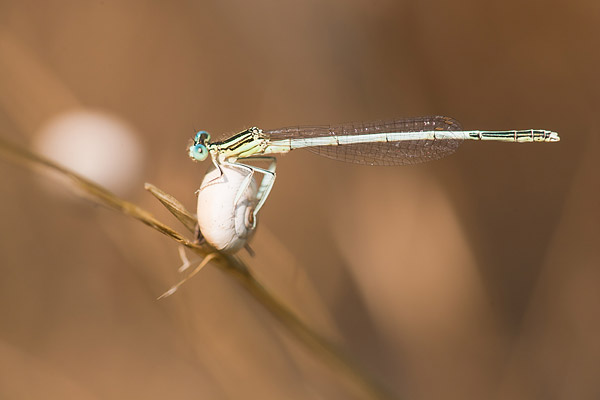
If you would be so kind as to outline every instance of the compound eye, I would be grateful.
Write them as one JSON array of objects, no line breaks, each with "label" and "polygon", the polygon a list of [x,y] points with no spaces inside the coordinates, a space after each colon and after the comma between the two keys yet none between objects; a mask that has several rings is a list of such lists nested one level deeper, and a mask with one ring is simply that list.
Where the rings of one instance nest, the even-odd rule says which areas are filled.
[{"label": "compound eye", "polygon": [[194,139],[194,143],[198,144],[199,143],[203,143],[209,141],[210,141],[210,135],[208,132],[204,131],[201,131],[197,132]]},{"label": "compound eye", "polygon": [[189,156],[193,159],[197,161],[202,161],[206,159],[208,155],[208,151],[205,145],[203,144],[197,144],[189,147]]}]

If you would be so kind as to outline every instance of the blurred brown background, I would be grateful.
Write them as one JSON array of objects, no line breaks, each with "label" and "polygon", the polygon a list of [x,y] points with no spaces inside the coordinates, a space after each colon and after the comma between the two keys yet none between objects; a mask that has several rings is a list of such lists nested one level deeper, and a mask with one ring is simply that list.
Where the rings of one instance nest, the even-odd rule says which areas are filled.
[{"label": "blurred brown background", "polygon": [[[417,166],[393,168],[347,165],[298,151],[279,158],[278,180],[263,210],[253,245],[256,257],[241,254],[262,282],[315,329],[336,343],[402,399],[596,399],[600,397],[600,251],[600,205],[597,114],[600,103],[600,3],[591,0],[533,1],[269,1],[0,1],[0,135],[22,144],[35,144],[50,119],[66,110],[96,110],[121,121],[139,141],[143,156],[122,194],[181,231],[181,226],[142,188],[145,181],[154,183],[194,209],[195,191],[208,165],[190,162],[185,150],[196,129],[207,129],[217,139],[254,125],[268,129],[295,124],[322,124],[439,114],[455,117],[468,129],[547,129],[560,132],[560,144],[468,143],[448,159]],[[0,399],[360,398],[363,394],[292,339],[279,323],[223,272],[209,266],[170,299],[154,300],[179,278],[176,244],[134,220],[63,194],[63,186],[42,184],[38,174],[0,159]],[[103,170],[131,158],[110,148]]]}]

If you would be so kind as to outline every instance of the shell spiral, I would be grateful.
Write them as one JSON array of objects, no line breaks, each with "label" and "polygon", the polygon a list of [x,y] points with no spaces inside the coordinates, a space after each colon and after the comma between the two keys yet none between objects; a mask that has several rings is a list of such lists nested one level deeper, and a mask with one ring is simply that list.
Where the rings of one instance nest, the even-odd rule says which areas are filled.
[{"label": "shell spiral", "polygon": [[223,175],[214,167],[207,172],[198,191],[197,213],[198,223],[200,231],[209,244],[223,252],[233,253],[241,249],[253,235],[256,225],[252,225],[253,211],[258,202],[256,198],[257,190],[257,183],[253,177],[250,184],[239,197],[238,203],[234,203],[241,186],[250,173],[240,168],[231,167],[226,165],[221,165]]}]

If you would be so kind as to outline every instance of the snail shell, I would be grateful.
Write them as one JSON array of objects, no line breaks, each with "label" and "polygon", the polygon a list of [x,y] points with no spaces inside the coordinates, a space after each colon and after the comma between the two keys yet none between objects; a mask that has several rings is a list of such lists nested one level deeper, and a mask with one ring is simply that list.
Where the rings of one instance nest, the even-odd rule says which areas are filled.
[{"label": "snail shell", "polygon": [[242,184],[250,172],[242,169],[221,164],[222,176],[217,168],[213,168],[207,172],[198,191],[197,212],[198,225],[201,233],[208,243],[216,249],[224,252],[233,253],[242,248],[252,236],[256,226],[253,222],[253,212],[258,202],[257,197],[257,184],[254,177],[235,205],[235,200]]}]

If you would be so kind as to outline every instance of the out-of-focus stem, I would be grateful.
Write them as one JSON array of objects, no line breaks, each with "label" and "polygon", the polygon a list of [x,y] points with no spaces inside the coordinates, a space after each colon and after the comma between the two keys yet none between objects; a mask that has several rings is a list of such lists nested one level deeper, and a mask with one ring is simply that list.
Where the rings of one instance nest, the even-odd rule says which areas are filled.
[{"label": "out-of-focus stem", "polygon": [[[261,304],[301,343],[315,355],[348,379],[352,383],[361,388],[366,398],[383,399],[396,398],[378,382],[371,377],[338,347],[314,331],[297,317],[293,312],[266,289],[256,280],[242,260],[235,256],[226,254],[219,254],[212,263],[233,277]],[[97,184],[27,149],[0,138],[0,155],[34,166],[41,166],[59,174],[70,180],[84,197],[136,219],[169,237],[203,257],[216,251],[205,245],[199,245],[187,239],[181,234],[159,221],[148,212],[134,204],[124,200]],[[147,184],[146,188],[152,192],[187,228],[191,229],[190,221],[194,218],[178,201],[155,187]]]}]

